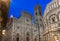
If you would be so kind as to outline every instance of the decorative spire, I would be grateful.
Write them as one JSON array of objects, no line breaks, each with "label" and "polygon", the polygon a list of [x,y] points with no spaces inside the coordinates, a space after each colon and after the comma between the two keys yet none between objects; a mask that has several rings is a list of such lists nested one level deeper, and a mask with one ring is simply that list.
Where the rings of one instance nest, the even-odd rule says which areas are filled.
[{"label": "decorative spire", "polygon": [[13,18],[13,15],[11,14],[10,18]]}]

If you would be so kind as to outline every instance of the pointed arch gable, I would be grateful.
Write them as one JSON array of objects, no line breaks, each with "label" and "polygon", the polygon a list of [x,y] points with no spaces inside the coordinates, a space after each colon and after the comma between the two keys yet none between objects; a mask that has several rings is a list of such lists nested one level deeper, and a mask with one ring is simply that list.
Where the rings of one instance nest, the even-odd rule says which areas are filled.
[{"label": "pointed arch gable", "polygon": [[49,16],[49,21],[50,23],[54,23],[58,21],[58,16],[55,14],[53,14]]}]

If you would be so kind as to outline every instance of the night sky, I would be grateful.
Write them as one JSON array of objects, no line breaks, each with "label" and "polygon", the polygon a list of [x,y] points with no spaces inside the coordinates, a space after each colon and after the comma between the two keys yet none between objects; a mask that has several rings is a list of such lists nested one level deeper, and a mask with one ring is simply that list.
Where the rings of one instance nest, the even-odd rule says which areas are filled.
[{"label": "night sky", "polygon": [[33,17],[34,13],[34,8],[36,5],[37,4],[41,5],[42,9],[42,14],[43,16],[46,5],[52,0],[10,0],[10,4],[8,17],[10,17],[11,14],[15,17],[17,18],[20,17],[21,13],[21,11],[24,11],[29,12]]}]

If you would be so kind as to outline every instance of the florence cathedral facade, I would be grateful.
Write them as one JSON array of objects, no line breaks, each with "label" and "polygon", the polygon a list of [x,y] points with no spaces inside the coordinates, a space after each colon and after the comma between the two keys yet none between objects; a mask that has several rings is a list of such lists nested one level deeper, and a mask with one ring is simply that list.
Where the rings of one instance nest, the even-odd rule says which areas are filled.
[{"label": "florence cathedral facade", "polygon": [[[40,5],[36,5],[34,8],[34,16],[30,15],[28,12],[22,11],[21,16],[19,18],[15,18],[12,14],[10,17],[6,26],[5,33],[3,36],[2,40],[0,41],[60,41],[60,0],[52,0],[51,2],[47,4],[43,17],[42,15],[41,11],[42,13],[42,9]],[[1,9],[0,11],[1,13]]]},{"label": "florence cathedral facade", "polygon": [[[22,11],[22,13],[20,17],[18,18],[14,18],[12,14],[7,24],[7,26],[5,34],[3,38],[2,37],[2,41],[43,41],[43,28],[42,17],[41,10],[41,6],[37,5],[36,5],[34,9],[35,13],[34,11],[34,17],[36,18],[32,18],[32,17],[28,12]],[[32,21],[33,20],[35,21]]]}]

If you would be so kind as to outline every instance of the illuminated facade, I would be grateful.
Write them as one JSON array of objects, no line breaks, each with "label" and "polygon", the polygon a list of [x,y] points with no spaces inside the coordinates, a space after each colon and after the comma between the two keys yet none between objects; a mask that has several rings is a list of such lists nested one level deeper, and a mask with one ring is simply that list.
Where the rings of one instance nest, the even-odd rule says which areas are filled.
[{"label": "illuminated facade", "polygon": [[17,18],[19,19],[14,18],[11,14],[10,21],[8,22],[12,23],[6,27],[8,27],[6,30],[6,35],[4,39],[2,40],[13,41],[32,41],[33,40],[33,36],[32,23],[32,16],[28,13],[24,11],[23,10],[21,17]]},{"label": "illuminated facade", "polygon": [[[39,5],[36,5],[34,9],[34,17],[35,17],[35,20],[34,20],[35,21],[34,24],[32,24],[32,16],[28,13],[23,11],[21,17],[18,18],[18,19],[14,18],[13,16],[10,17],[9,21],[8,21],[8,18],[7,15],[8,15],[9,2],[10,3],[10,0],[1,0],[1,8],[0,8],[0,14],[2,16],[1,20],[2,20],[2,22],[1,23],[3,23],[1,24],[3,28],[3,29],[5,29],[5,30],[3,30],[3,33],[1,32],[1,34],[3,34],[3,38],[2,38],[2,41],[43,41],[43,23],[42,23],[42,19],[43,18],[41,13],[41,7]],[[8,25],[6,26],[6,24]],[[3,22],[3,21],[5,21]],[[9,22],[7,23],[7,22]],[[3,20],[2,19],[3,19]]]},{"label": "illuminated facade", "polygon": [[[10,19],[7,25],[6,34],[5,34],[5,37],[3,38],[3,41],[6,40],[6,41],[43,41],[43,23],[42,23],[41,7],[39,5],[36,5],[36,7],[34,9],[35,12],[34,12],[34,17],[35,19],[32,19],[32,16],[27,12],[23,11],[21,17],[19,17],[18,19],[13,17],[13,15],[11,15]],[[34,20],[34,22],[31,21]],[[40,9],[38,9],[39,7]],[[36,15],[36,14],[38,14]],[[36,20],[36,19],[38,19]],[[38,21],[37,21],[38,20]]]},{"label": "illuminated facade", "polygon": [[60,0],[51,0],[53,1],[48,4],[47,5],[46,9],[45,10],[43,18],[44,24],[44,41],[60,41]]}]

